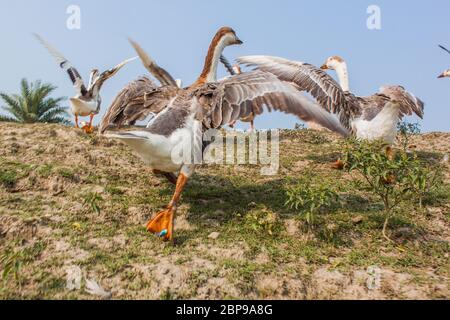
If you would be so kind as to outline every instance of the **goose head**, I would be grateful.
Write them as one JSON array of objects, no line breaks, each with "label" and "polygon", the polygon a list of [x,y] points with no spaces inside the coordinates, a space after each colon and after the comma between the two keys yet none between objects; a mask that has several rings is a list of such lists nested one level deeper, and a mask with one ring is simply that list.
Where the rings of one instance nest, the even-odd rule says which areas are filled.
[{"label": "goose head", "polygon": [[219,62],[221,56],[224,50],[227,46],[238,45],[244,44],[242,43],[244,42],[240,40],[233,29],[229,27],[221,27],[217,32],[211,42],[205,61],[203,70],[200,76],[193,86],[201,85],[208,82],[213,82],[217,80],[217,66]]},{"label": "goose head", "polygon": [[244,42],[240,40],[233,29],[229,27],[221,27],[217,32],[212,42],[212,43],[217,45],[222,43],[224,47],[234,45],[240,45]]},{"label": "goose head", "polygon": [[337,69],[345,63],[344,59],[338,56],[331,56],[333,57],[329,57],[326,61],[321,67],[322,70],[335,70]]},{"label": "goose head", "polygon": [[443,78],[450,77],[450,69],[447,70],[443,72],[443,73],[438,76],[438,78]]},{"label": "goose head", "polygon": [[92,69],[90,73],[89,87],[91,87],[96,79],[98,78],[99,74],[99,70],[97,69]]}]

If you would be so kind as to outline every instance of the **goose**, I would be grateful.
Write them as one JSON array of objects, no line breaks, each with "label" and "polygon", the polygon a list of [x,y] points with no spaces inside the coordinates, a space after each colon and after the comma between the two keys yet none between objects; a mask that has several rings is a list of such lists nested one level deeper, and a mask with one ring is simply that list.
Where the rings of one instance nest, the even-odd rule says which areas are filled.
[{"label": "goose", "polygon": [[39,35],[37,34],[33,34],[38,40],[49,52],[55,59],[58,64],[69,76],[74,86],[76,93],[76,95],[70,99],[71,110],[75,118],[75,127],[79,129],[79,117],[85,117],[90,116],[90,122],[83,127],[86,133],[93,133],[93,127],[92,125],[94,116],[98,114],[100,110],[102,99],[101,101],[100,91],[104,83],[113,76],[128,63],[138,58],[137,57],[125,60],[113,68],[101,73],[96,69],[92,69],[89,81],[87,89],[82,78],[76,68],[60,53]]},{"label": "goose", "polygon": [[[324,109],[338,116],[341,123],[355,136],[359,139],[370,140],[383,140],[389,145],[394,144],[398,121],[407,115],[411,116],[414,112],[418,117],[423,118],[424,112],[424,103],[418,98],[401,86],[383,86],[378,93],[368,97],[359,97],[350,92],[347,65],[342,57],[336,56],[329,57],[320,69],[310,64],[269,56],[248,56],[237,59],[239,63],[249,66],[253,66],[257,70],[269,72],[275,75],[281,80],[294,83],[300,91],[306,91],[311,94]],[[340,84],[327,74],[324,70],[335,70],[338,76]]]},{"label": "goose", "polygon": [[[108,112],[101,123],[99,131],[103,132],[109,127],[114,126],[119,128],[125,125],[133,125],[138,121],[143,121],[150,115],[154,117],[166,107],[165,105],[156,105],[153,107],[147,106],[147,97],[146,93],[151,92],[159,86],[146,76],[142,76],[126,85],[117,95],[110,107]],[[128,40],[138,55],[142,63],[149,73],[158,80],[161,86],[177,88],[182,88],[183,83],[181,79],[176,79],[165,69],[157,64],[145,51],[137,42],[130,38]],[[235,75],[235,69],[233,69],[225,57],[221,55],[220,60],[224,65],[231,75]],[[140,112],[135,111],[140,108]]]},{"label": "goose", "polygon": [[[231,64],[226,57],[222,55],[220,59],[220,60],[227,70],[231,76],[238,75],[242,73],[242,71],[239,65],[240,64],[231,65]],[[249,132],[253,132],[255,129],[254,121],[255,119],[255,113],[251,112],[249,116],[244,118],[239,119],[240,121],[250,123],[251,127]],[[229,124],[229,127],[234,128],[237,122],[237,120],[233,121]]]},{"label": "goose", "polygon": [[165,107],[148,128],[138,128],[127,131],[107,131],[110,119],[108,112],[103,120],[106,124],[101,127],[106,129],[100,132],[107,138],[118,139],[131,147],[144,161],[149,167],[160,172],[177,173],[175,192],[166,209],[158,213],[147,223],[147,230],[166,241],[173,240],[173,223],[182,191],[202,159],[192,160],[190,156],[181,158],[177,156],[181,150],[195,149],[194,158],[198,155],[198,151],[203,152],[206,145],[196,139],[210,129],[218,129],[237,119],[247,116],[254,110],[261,110],[265,104],[267,108],[294,114],[303,119],[318,118],[323,125],[335,130],[338,123],[333,121],[327,112],[303,99],[292,85],[283,82],[270,73],[258,71],[245,73],[217,81],[217,68],[221,54],[227,46],[243,44],[234,31],[228,27],[223,27],[215,35],[210,45],[202,73],[192,85],[182,89],[171,86],[156,87],[151,91],[145,93],[145,104],[124,115],[128,118],[134,119],[136,114],[141,115],[145,113],[144,109]]},{"label": "goose", "polygon": [[[448,69],[446,70],[437,77],[439,78],[443,78],[450,77],[450,69]],[[440,48],[450,54],[450,50],[449,50],[445,47],[441,45],[439,45]]]}]

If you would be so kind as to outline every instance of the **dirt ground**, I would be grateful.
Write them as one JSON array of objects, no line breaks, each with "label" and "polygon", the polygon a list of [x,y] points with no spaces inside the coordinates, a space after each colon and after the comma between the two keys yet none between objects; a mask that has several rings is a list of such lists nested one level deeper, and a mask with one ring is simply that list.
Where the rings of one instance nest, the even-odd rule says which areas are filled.
[{"label": "dirt ground", "polygon": [[[382,221],[382,207],[379,200],[356,185],[348,174],[330,169],[330,163],[339,156],[340,139],[332,134],[305,130],[282,132],[280,171],[276,176],[261,176],[259,166],[205,166],[199,169],[184,192],[177,218],[174,244],[164,243],[145,231],[146,222],[168,203],[174,188],[162,178],[156,176],[123,144],[94,135],[89,137],[77,130],[57,125],[28,125],[0,124],[0,277],[0,299],[328,299],[449,299],[450,182],[450,133],[430,133],[417,136],[411,141],[422,157],[441,164],[445,171],[446,185],[420,208],[413,198],[402,204],[389,231],[396,243],[388,243],[381,235]],[[316,227],[311,230],[296,211],[286,207],[286,190],[310,172],[339,189],[341,206],[321,215]]]}]

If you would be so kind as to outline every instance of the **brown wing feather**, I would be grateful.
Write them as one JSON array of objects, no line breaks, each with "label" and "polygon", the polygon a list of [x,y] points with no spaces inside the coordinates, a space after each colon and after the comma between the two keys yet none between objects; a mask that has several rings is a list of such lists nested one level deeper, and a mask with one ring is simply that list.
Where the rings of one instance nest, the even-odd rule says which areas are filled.
[{"label": "brown wing feather", "polygon": [[132,58],[122,62],[116,66],[100,74],[94,81],[88,90],[93,95],[97,94],[101,89],[105,81],[106,81],[115,75],[121,69],[127,64],[132,61],[136,59],[137,58]]},{"label": "brown wing feather", "polygon": [[425,104],[418,98],[412,94],[407,91],[406,89],[401,86],[386,86],[381,88],[380,93],[388,97],[391,101],[400,103],[400,107],[401,117],[408,116],[412,115],[414,113],[422,119],[424,115],[424,108]]},{"label": "brown wing feather", "polygon": [[207,84],[196,93],[201,109],[203,123],[206,128],[218,128],[242,117],[246,117],[254,113],[261,114],[264,106],[270,111],[274,110],[295,115],[304,121],[313,121],[333,131],[341,134],[347,136],[348,132],[339,122],[336,117],[324,110],[319,106],[313,103],[300,94],[291,84],[279,80],[276,76],[271,73],[259,71],[245,73],[229,78],[220,82]]},{"label": "brown wing feather", "polygon": [[131,124],[146,117],[149,113],[154,112],[151,108],[147,108],[146,103],[146,92],[152,92],[158,88],[156,84],[146,77],[142,77],[130,83],[122,89],[116,97],[103,118],[100,127],[100,133],[104,133],[107,128],[111,125],[120,127],[127,124]]},{"label": "brown wing feather", "polygon": [[178,87],[176,82],[169,72],[164,69],[158,65],[156,63],[143,49],[138,43],[131,39],[129,39],[130,44],[131,44],[139,56],[143,64],[148,71],[163,85]]},{"label": "brown wing feather", "polygon": [[356,100],[348,100],[346,94],[335,80],[324,71],[310,64],[293,61],[277,57],[263,56],[249,56],[245,57],[241,57],[237,59],[239,63],[255,67],[259,70],[269,72],[277,76],[280,80],[295,83],[298,90],[305,91],[311,94],[324,109],[338,115],[344,120],[343,125],[350,129],[350,123],[349,119],[353,118],[355,114],[360,112],[358,104],[355,104]]}]

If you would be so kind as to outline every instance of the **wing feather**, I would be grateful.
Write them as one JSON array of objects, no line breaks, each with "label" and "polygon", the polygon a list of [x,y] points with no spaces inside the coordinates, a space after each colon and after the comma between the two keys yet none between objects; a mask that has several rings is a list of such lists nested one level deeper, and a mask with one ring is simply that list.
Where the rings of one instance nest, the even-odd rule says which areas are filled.
[{"label": "wing feather", "polygon": [[70,79],[78,94],[85,97],[88,92],[85,85],[83,80],[76,68],[57,50],[49,43],[46,41],[39,35],[35,33],[34,35],[37,39],[48,51],[55,59],[57,63],[60,67],[62,69],[68,74]]},{"label": "wing feather", "polygon": [[[252,112],[259,114],[263,112],[264,105],[269,111],[274,110],[295,115],[304,121],[310,121],[315,122],[335,132],[346,136],[350,133],[340,124],[336,117],[310,101],[300,93],[293,86],[286,82],[279,80],[276,76],[271,73],[260,71],[247,72],[216,83],[211,83],[200,89],[196,94],[199,101],[203,101],[202,110],[204,125],[211,128],[218,128],[240,118],[250,116]],[[233,111],[225,110],[229,106],[237,110]]]},{"label": "wing feather", "polygon": [[117,74],[118,71],[124,67],[128,63],[137,59],[137,57],[133,57],[135,58],[128,59],[122,62],[116,66],[102,73],[97,77],[94,80],[88,90],[93,96],[97,95],[101,89],[101,88],[105,82],[106,81],[112,77]]},{"label": "wing feather", "polygon": [[131,44],[139,56],[142,62],[145,67],[162,85],[173,86],[178,87],[176,80],[164,69],[156,64],[156,63],[143,49],[138,43],[131,39],[129,39],[130,44]]},{"label": "wing feather", "polygon": [[238,58],[237,61],[241,64],[254,67],[258,70],[269,72],[273,74],[283,81],[294,83],[298,90],[310,93],[324,109],[340,116],[344,122],[343,125],[350,129],[350,119],[356,114],[360,112],[359,105],[347,100],[346,94],[335,80],[324,71],[310,64],[285,59],[277,57],[265,56],[248,56]]},{"label": "wing feather", "polygon": [[415,114],[423,120],[425,105],[423,101],[422,101],[414,95],[407,91],[404,87],[400,86],[385,86],[380,89],[380,93],[388,97],[392,102],[396,102],[400,104],[400,109],[401,117],[408,116]]},{"label": "wing feather", "polygon": [[164,108],[167,103],[164,99],[149,98],[151,94],[156,92],[159,88],[155,83],[146,77],[142,77],[130,83],[124,88],[119,93],[116,97],[103,118],[100,127],[100,133],[104,133],[110,125],[120,127],[124,125],[132,125],[137,121],[143,120],[151,113],[158,113]]}]

